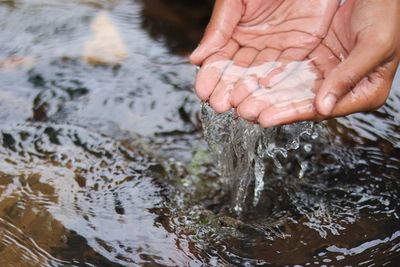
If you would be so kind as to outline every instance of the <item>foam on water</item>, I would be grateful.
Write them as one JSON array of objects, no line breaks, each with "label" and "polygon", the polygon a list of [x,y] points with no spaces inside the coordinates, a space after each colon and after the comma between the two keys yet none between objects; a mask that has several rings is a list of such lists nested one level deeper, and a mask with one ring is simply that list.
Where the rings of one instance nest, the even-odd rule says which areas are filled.
[{"label": "foam on water", "polygon": [[[254,182],[253,206],[257,205],[264,187],[264,179],[268,177],[272,165],[276,168],[282,168],[281,159],[287,157],[290,150],[297,150],[300,146],[300,141],[303,136],[315,138],[319,135],[315,124],[311,122],[305,122],[279,127],[269,128],[265,129],[257,125],[236,117],[233,111],[221,114],[216,114],[208,103],[203,103],[201,115],[205,137],[209,145],[211,151],[216,159],[219,171],[225,182],[231,186],[233,201],[234,211],[239,214],[243,211],[245,201],[248,196],[250,185]],[[302,171],[306,166],[301,166]],[[268,163],[272,161],[273,165]]]}]

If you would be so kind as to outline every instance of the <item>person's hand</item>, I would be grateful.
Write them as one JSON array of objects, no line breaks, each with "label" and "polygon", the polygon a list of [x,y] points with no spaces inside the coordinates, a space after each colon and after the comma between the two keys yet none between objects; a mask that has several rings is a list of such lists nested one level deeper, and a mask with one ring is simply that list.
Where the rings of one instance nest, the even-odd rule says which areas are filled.
[{"label": "person's hand", "polygon": [[[340,8],[335,16],[327,36],[318,48],[309,57],[315,58],[314,63],[323,70],[324,81],[317,94],[315,101],[316,111],[324,118],[342,116],[358,112],[374,110],[382,106],[388,97],[400,58],[400,0],[347,0],[344,5]],[[302,117],[306,119],[314,119],[318,113],[312,112]]]},{"label": "person's hand", "polygon": [[[293,100],[292,94],[288,92],[288,84],[299,86],[298,95],[302,100],[314,98],[315,89],[313,85],[318,74],[314,74],[313,67],[306,60],[309,55],[320,43],[327,33],[330,24],[340,2],[336,0],[267,0],[217,0],[211,20],[201,43],[191,56],[191,62],[202,66],[197,76],[196,91],[199,97],[204,101],[208,100],[215,111],[224,112],[236,106],[241,116],[249,120],[255,120],[261,112],[264,106],[261,100],[256,105],[244,103],[254,94],[260,94],[259,89],[278,89],[273,91],[279,104]],[[276,92],[280,90],[286,94],[286,98],[280,99]],[[293,71],[297,73],[298,80],[292,78]],[[280,82],[291,78],[292,82]]]},{"label": "person's hand", "polygon": [[[400,3],[395,0],[376,1],[370,0],[348,0],[337,13],[326,37],[323,42],[319,42],[303,59],[284,60],[282,64],[271,63],[277,60],[266,59],[263,63],[254,64],[239,78],[235,78],[242,69],[235,67],[225,68],[224,75],[218,74],[217,70],[221,62],[210,68],[205,61],[197,79],[197,90],[199,95],[203,100],[207,100],[207,95],[201,95],[209,86],[202,81],[209,79],[201,74],[207,72],[218,75],[219,82],[230,84],[224,95],[236,107],[240,116],[249,120],[258,121],[262,126],[267,127],[304,120],[319,120],[331,117],[341,116],[356,112],[376,109],[384,103],[388,95],[399,60],[399,7]],[[194,53],[192,59],[195,64],[200,62],[195,60],[198,53]],[[257,65],[268,71],[261,73]],[[214,107],[219,105],[216,97]],[[212,52],[211,45],[207,50]],[[267,79],[263,78],[266,72]],[[286,1],[293,3],[297,1]]]},{"label": "person's hand", "polygon": [[[374,110],[383,105],[388,97],[400,58],[400,4],[399,0],[385,0],[381,1],[369,0],[348,0],[339,9],[335,15],[326,37],[307,57],[307,65],[302,64],[294,70],[287,70],[286,78],[280,80],[280,86],[288,89],[282,90],[274,87],[255,91],[238,105],[238,114],[245,119],[256,120],[264,127],[268,127],[300,121],[311,120],[317,121],[333,117],[343,116],[353,113]],[[314,97],[310,92],[316,93]]]}]

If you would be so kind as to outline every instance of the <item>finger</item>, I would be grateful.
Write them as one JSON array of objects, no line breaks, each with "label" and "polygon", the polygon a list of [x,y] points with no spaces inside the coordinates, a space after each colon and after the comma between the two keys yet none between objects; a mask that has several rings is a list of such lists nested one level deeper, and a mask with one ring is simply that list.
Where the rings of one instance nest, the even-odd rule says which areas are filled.
[{"label": "finger", "polygon": [[197,75],[195,89],[196,87],[196,92],[199,98],[204,101],[208,100],[213,91],[218,83],[224,71],[232,62],[232,58],[234,54],[235,54],[239,47],[237,43],[231,40],[222,50],[206,59],[203,65],[200,69]]},{"label": "finger", "polygon": [[237,112],[238,116],[249,121],[256,121],[259,115],[262,111],[270,106],[274,103],[276,99],[273,99],[273,95],[272,94],[268,94],[268,90],[262,89],[258,89],[245,99],[237,108]]},{"label": "finger", "polygon": [[[314,99],[313,95],[304,95],[302,97],[297,95],[296,99],[290,99],[270,106],[261,112],[258,118],[258,121],[262,127],[267,128],[275,126],[287,124],[296,122],[301,121],[313,120],[313,121],[322,119],[316,111],[315,107],[313,103]],[[315,85],[315,88],[311,91],[316,91],[321,84],[323,80],[318,80]]]},{"label": "finger", "polygon": [[215,53],[225,46],[231,38],[233,32],[235,28],[239,22],[244,8],[241,0],[217,0],[215,4],[212,16],[206,30],[203,38],[198,48],[194,51],[190,57],[192,64],[200,65],[207,58],[211,55]]},{"label": "finger", "polygon": [[[291,90],[284,90],[288,88],[285,88],[282,90],[276,90],[276,88],[264,87],[259,81],[259,85],[255,91],[253,92],[238,105],[237,110],[238,115],[243,118],[250,121],[256,121],[259,115],[263,110],[268,108],[272,105],[280,101],[284,101],[290,98],[290,94],[293,88],[289,88]],[[272,72],[274,72],[279,68],[275,68]]]},{"label": "finger", "polygon": [[251,65],[244,75],[236,84],[231,94],[231,103],[233,107],[236,107],[253,92],[258,89],[259,78],[266,76],[270,72],[279,66],[276,61],[281,53],[281,51],[274,49],[268,48],[258,53]]},{"label": "finger", "polygon": [[258,53],[257,49],[249,48],[242,48],[234,55],[233,59],[233,63],[227,67],[222,75],[220,80],[212,94],[210,98],[210,103],[212,107],[216,112],[221,113],[225,112],[232,108],[231,101],[231,92],[234,87],[235,83],[241,78],[248,68]]},{"label": "finger", "polygon": [[319,116],[316,111],[313,103],[313,99],[308,99],[301,102],[291,102],[284,106],[277,107],[273,105],[261,112],[261,113],[258,119],[259,124],[263,127],[266,128],[274,127],[275,126],[288,124],[301,121],[318,120]]},{"label": "finger", "polygon": [[376,69],[378,70],[372,73],[366,78],[360,81],[355,88],[341,99],[335,107],[332,113],[332,117],[342,116],[359,112],[375,110],[384,104],[389,94],[398,64],[394,61],[392,61]]},{"label": "finger", "polygon": [[367,76],[373,69],[381,63],[383,58],[385,58],[385,52],[381,49],[370,49],[374,46],[369,42],[364,41],[359,44],[353,49],[348,58],[341,63],[334,69],[330,73],[323,84],[316,98],[316,108],[321,115],[328,116],[331,114],[336,105],[351,89],[355,87],[362,78]]},{"label": "finger", "polygon": [[308,100],[312,100],[316,97],[314,92],[321,82],[316,80],[307,80],[301,79],[302,74],[297,76],[300,77],[297,81],[297,83],[294,83],[289,86],[285,87],[267,89],[260,89],[252,94],[247,98],[238,106],[237,111],[239,116],[250,121],[255,121],[263,111],[273,106],[279,108],[289,106],[294,103],[302,102]]}]

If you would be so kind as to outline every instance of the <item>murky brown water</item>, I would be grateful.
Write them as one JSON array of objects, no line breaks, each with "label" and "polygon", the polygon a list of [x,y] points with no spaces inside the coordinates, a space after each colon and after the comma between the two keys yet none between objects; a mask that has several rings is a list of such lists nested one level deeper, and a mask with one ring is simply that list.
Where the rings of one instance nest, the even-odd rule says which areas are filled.
[{"label": "murky brown water", "polygon": [[[400,82],[397,77],[388,105],[373,114],[361,114],[328,122],[325,133],[289,155],[283,169],[271,168],[257,207],[250,205],[240,217],[232,215],[230,196],[224,183],[219,179],[204,142],[198,116],[200,105],[192,90],[195,68],[189,65],[185,56],[196,44],[208,19],[210,3],[205,1],[171,0],[144,0],[140,1],[116,0],[32,1],[0,1],[0,266],[254,266],[258,265],[395,266],[400,262]],[[106,56],[110,49],[96,47],[96,32],[92,23],[101,16],[111,23],[121,40],[110,43],[111,51],[122,50],[116,55]],[[112,63],[111,65],[92,65],[86,62],[89,54]],[[308,166],[300,180],[300,162]]]}]

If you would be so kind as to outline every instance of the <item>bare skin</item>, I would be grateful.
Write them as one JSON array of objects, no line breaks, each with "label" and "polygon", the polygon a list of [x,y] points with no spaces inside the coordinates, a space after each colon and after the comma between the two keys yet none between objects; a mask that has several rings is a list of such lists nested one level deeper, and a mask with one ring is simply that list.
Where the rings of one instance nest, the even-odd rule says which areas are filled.
[{"label": "bare skin", "polygon": [[[347,0],[345,4],[338,9],[339,5],[338,1],[325,0],[307,1],[288,0],[284,1],[274,0],[267,1],[257,0],[217,0],[213,15],[201,44],[193,53],[191,57],[192,63],[202,66],[197,76],[196,89],[198,96],[203,100],[208,101],[217,112],[224,112],[234,107],[240,116],[248,120],[257,122],[266,127],[306,120],[317,120],[375,109],[381,106],[386,100],[399,62],[400,2],[396,0]],[[268,70],[262,73],[254,69],[260,66]]]}]

